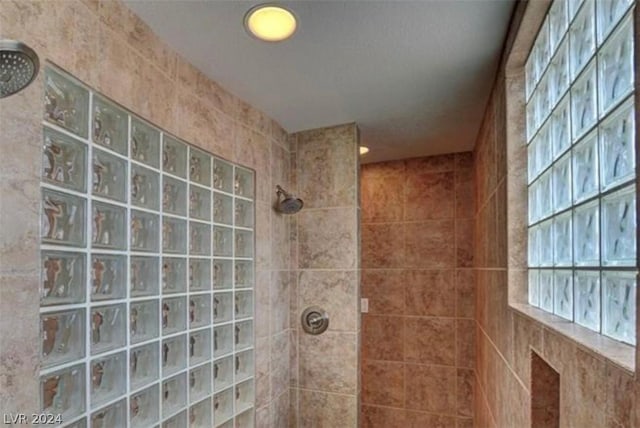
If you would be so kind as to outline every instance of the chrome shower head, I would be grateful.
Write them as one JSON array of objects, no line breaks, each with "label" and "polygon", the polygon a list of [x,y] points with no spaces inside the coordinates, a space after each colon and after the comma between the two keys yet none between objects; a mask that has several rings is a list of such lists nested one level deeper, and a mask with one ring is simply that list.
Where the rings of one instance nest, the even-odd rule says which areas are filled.
[{"label": "chrome shower head", "polygon": [[37,54],[30,48],[22,42],[11,40],[0,40],[0,98],[4,98],[16,93],[28,86],[35,78],[38,72],[39,66],[39,62]]},{"label": "chrome shower head", "polygon": [[[293,196],[280,187],[282,186],[276,185],[278,198],[277,210],[284,214],[294,214],[301,210],[304,204],[302,200]],[[283,196],[284,199],[280,200],[280,196]]]}]

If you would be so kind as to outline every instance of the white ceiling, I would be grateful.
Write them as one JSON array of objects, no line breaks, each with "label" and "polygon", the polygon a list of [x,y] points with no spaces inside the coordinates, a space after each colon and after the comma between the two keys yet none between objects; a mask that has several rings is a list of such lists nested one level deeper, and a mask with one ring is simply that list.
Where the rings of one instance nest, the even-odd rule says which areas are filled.
[{"label": "white ceiling", "polygon": [[356,121],[361,131],[361,143],[370,147],[372,151],[361,160],[370,162],[470,150],[473,146],[492,84],[513,6],[513,0],[378,1],[368,0],[333,1],[312,0],[282,2],[298,16],[299,28],[290,40],[275,44],[258,41],[247,35],[242,25],[245,12],[260,1],[165,0],[161,1],[126,0],[127,4],[164,40],[198,68],[232,92],[278,121],[287,131],[292,132]]}]

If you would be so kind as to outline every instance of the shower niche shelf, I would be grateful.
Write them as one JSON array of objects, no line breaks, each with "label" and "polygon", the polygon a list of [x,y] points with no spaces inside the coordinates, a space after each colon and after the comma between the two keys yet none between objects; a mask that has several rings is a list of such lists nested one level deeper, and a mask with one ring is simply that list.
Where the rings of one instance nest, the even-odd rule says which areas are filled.
[{"label": "shower niche shelf", "polygon": [[254,427],[254,275],[255,173],[194,147],[158,129],[52,65],[44,67],[43,143],[41,181],[41,233],[40,345],[41,349],[40,402],[42,412],[62,415],[62,427]]}]

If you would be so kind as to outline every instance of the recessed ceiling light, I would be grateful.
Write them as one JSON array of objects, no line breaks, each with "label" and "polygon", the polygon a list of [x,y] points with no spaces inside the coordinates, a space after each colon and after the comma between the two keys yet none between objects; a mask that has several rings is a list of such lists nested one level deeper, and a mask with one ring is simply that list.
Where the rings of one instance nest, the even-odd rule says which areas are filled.
[{"label": "recessed ceiling light", "polygon": [[245,16],[244,23],[246,30],[253,36],[261,40],[272,42],[276,42],[284,40],[292,36],[297,27],[296,18],[292,12],[280,6],[272,4],[263,4],[250,9]]},{"label": "recessed ceiling light", "polygon": [[360,155],[363,155],[368,153],[369,152],[369,148],[365,146],[359,146],[359,151]]}]

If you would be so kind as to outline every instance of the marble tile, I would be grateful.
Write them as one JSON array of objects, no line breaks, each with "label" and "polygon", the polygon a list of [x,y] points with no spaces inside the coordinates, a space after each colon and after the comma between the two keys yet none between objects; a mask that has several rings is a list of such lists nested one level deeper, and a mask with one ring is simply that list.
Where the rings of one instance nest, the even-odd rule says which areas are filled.
[{"label": "marble tile", "polygon": [[447,428],[455,426],[456,419],[449,416],[430,413],[411,411],[406,411],[406,426],[413,428],[431,427],[438,428]]},{"label": "marble tile", "polygon": [[299,401],[298,397],[299,393],[299,389],[295,388],[290,388],[289,391],[290,398],[289,419],[289,423],[288,428],[297,428],[299,419]]},{"label": "marble tile", "polygon": [[237,111],[237,117],[240,123],[247,127],[252,129],[258,132],[264,136],[269,136],[271,131],[271,120],[261,111],[247,103],[241,100],[238,100]]},{"label": "marble tile", "polygon": [[362,268],[394,268],[403,267],[405,260],[404,238],[403,225],[396,223],[387,223],[385,224],[365,224],[361,226],[361,246]]},{"label": "marble tile", "polygon": [[290,297],[289,293],[290,287],[290,281],[289,272],[285,271],[273,271],[271,275],[270,307],[271,317],[271,334],[279,334],[286,330],[290,327],[290,322],[289,318],[290,312],[289,308],[290,302]]},{"label": "marble tile", "polygon": [[369,300],[369,314],[402,315],[405,313],[405,284],[406,276],[403,270],[382,270],[366,269],[361,271],[361,297]]},{"label": "marble tile", "polygon": [[357,247],[357,221],[355,208],[333,208],[335,209],[303,210],[298,215],[298,243],[299,267],[303,269],[351,269],[356,267]]},{"label": "marble tile", "polygon": [[291,242],[291,216],[279,213],[273,208],[274,204],[269,205],[271,212],[271,227],[272,231],[271,244],[271,256],[270,265],[273,269],[280,270],[287,270],[290,266],[290,261],[289,259],[291,251],[289,247],[295,245],[295,241]]},{"label": "marble tile", "polygon": [[271,413],[271,406],[267,405],[263,407],[256,410],[256,428],[273,428],[273,421]]},{"label": "marble tile", "polygon": [[456,363],[458,367],[474,368],[476,359],[476,338],[475,321],[463,319],[456,319]]},{"label": "marble tile", "polygon": [[568,373],[571,380],[567,382],[561,382],[560,413],[568,417],[577,426],[604,426],[605,420],[606,398],[605,400],[606,383],[602,381],[606,375],[605,362],[580,349],[576,348],[573,358],[573,363]]},{"label": "marble tile", "polygon": [[[280,363],[274,361],[275,357],[274,352],[274,344],[272,344],[272,365],[272,371],[271,376],[272,392],[272,413],[274,420],[275,426],[281,426],[286,427],[289,423],[288,419],[290,406],[289,398],[288,359],[283,356],[281,350],[276,350],[275,354],[278,354]],[[286,339],[288,341],[287,334],[282,334]],[[274,342],[280,341],[276,338]],[[288,346],[286,346],[287,352],[288,354]],[[285,361],[284,365],[281,361]]]},{"label": "marble tile", "polygon": [[419,173],[408,168],[404,185],[404,217],[405,221],[419,221],[439,219],[449,219],[454,217],[455,211],[455,198],[450,198],[454,191],[454,171],[429,173],[423,172]]},{"label": "marble tile", "polygon": [[457,369],[457,415],[464,417],[473,417],[474,390],[475,382],[475,375],[473,370],[469,369]]},{"label": "marble tile", "polygon": [[406,175],[415,175],[423,173],[442,172],[455,170],[456,154],[444,154],[446,155],[441,155],[408,159],[405,161],[406,167]]},{"label": "marble tile", "polygon": [[404,346],[405,350],[405,361],[426,364],[434,364],[454,366],[456,359],[456,336],[455,332],[456,326],[455,320],[444,318],[427,318],[405,317],[405,342]]},{"label": "marble tile", "polygon": [[331,332],[326,332],[321,335],[316,336],[302,334],[299,339],[299,387],[343,394],[356,394],[358,389],[357,380],[358,375],[357,354],[357,337],[355,333]]},{"label": "marble tile", "polygon": [[255,305],[255,333],[257,338],[269,337],[271,331],[271,301],[270,297],[271,285],[271,275],[269,271],[257,271],[256,274],[255,297],[256,302]]},{"label": "marble tile", "polygon": [[[181,111],[181,109],[176,109],[177,99],[174,82],[151,63],[138,60],[139,73],[135,77],[131,94],[133,109],[138,115],[153,123],[160,125],[166,130],[171,131],[178,129],[176,122],[176,110]],[[207,140],[200,137],[196,139],[192,134],[189,141],[223,156],[229,152],[223,144],[210,147]],[[228,132],[228,128],[223,128],[218,131],[220,135]],[[178,105],[183,106],[182,102],[187,101],[183,98]],[[224,124],[220,121],[212,121],[217,124]],[[200,112],[194,106],[194,111]],[[214,141],[223,141],[223,139],[217,139]]]},{"label": "marble tile", "polygon": [[260,407],[268,404],[271,400],[271,350],[270,337],[265,338],[258,338],[256,341],[255,361],[256,379],[256,407]]},{"label": "marble tile", "polygon": [[360,186],[361,195],[362,223],[379,222],[398,222],[403,220],[403,210],[404,196],[403,192],[405,176],[405,166],[403,161],[393,161],[391,162],[386,162],[362,165],[360,175],[361,188]]},{"label": "marble tile", "polygon": [[404,363],[379,361],[370,361],[366,360],[362,362],[361,372],[362,378],[362,402],[368,404],[374,404],[395,407],[403,407],[405,400],[405,394]]},{"label": "marble tile", "polygon": [[326,310],[330,318],[329,331],[350,331],[355,332],[357,328],[357,310],[358,300],[356,271],[300,271],[298,280],[300,313],[309,306],[318,306]]},{"label": "marble tile", "polygon": [[432,221],[417,223],[404,223],[404,229],[405,251],[405,266],[411,268],[444,268],[453,267],[455,262],[453,237],[454,225],[452,220],[434,220]]},{"label": "marble tile", "polygon": [[455,175],[455,217],[459,219],[462,218],[473,218],[475,214],[475,190],[474,173],[472,168],[466,168],[462,169],[456,168]]},{"label": "marble tile", "polygon": [[473,318],[475,317],[476,300],[476,279],[475,270],[469,269],[458,269],[456,272],[456,317]]},{"label": "marble tile", "polygon": [[404,317],[394,316],[381,316],[366,314],[362,316],[362,355],[364,359],[396,361],[404,361],[405,357],[404,350],[405,337],[404,324]]},{"label": "marble tile", "polygon": [[406,417],[406,411],[402,408],[381,407],[364,404],[361,407],[361,414],[360,416],[361,428],[407,428]]},{"label": "marble tile", "polygon": [[406,394],[406,405],[408,409],[412,409],[452,415],[456,415],[456,384],[457,380],[456,369],[452,367],[444,367],[438,366],[405,364]]},{"label": "marble tile", "polygon": [[233,159],[237,162],[256,171],[256,200],[271,204],[275,193],[275,188],[271,187],[270,173],[271,165],[271,146],[266,137],[253,129],[240,125],[236,126],[235,145],[233,155]]},{"label": "marble tile", "polygon": [[272,269],[272,257],[275,257],[271,251],[276,251],[277,254],[282,253],[286,253],[282,247],[274,247],[272,243],[272,224],[271,217],[277,215],[273,213],[273,209],[269,204],[262,202],[255,202],[255,251],[255,259],[256,269],[261,270]]},{"label": "marble tile", "polygon": [[606,367],[606,413],[622,427],[631,427],[633,422],[633,408],[638,406],[640,396],[637,395],[633,377],[626,372],[607,362]]},{"label": "marble tile", "polygon": [[299,427],[328,428],[333,428],[337,427],[346,428],[356,428],[357,424],[357,400],[355,395],[346,395],[329,393],[317,391],[312,391],[301,389],[299,399],[300,423]]},{"label": "marble tile", "polygon": [[289,332],[289,348],[290,352],[289,359],[289,378],[290,386],[298,386],[299,382],[299,334],[303,334],[301,330],[292,328],[288,330]]},{"label": "marble tile", "polygon": [[298,192],[308,208],[319,208],[352,206],[356,204],[357,180],[357,137],[355,125],[351,124],[318,129],[298,133],[297,155],[298,181]]},{"label": "marble tile", "polygon": [[473,267],[474,247],[473,249],[474,237],[474,220],[455,220],[456,236],[456,266],[460,268],[468,268]]},{"label": "marble tile", "polygon": [[456,293],[455,280],[455,270],[407,270],[404,272],[405,284],[405,294],[406,314],[420,316],[440,316],[451,317],[455,316]]},{"label": "marble tile", "polygon": [[540,327],[526,318],[516,315],[513,318],[513,336],[514,358],[514,372],[518,375],[525,385],[530,385],[531,379],[531,358],[532,348],[539,351],[541,350],[542,336],[542,331]]}]

